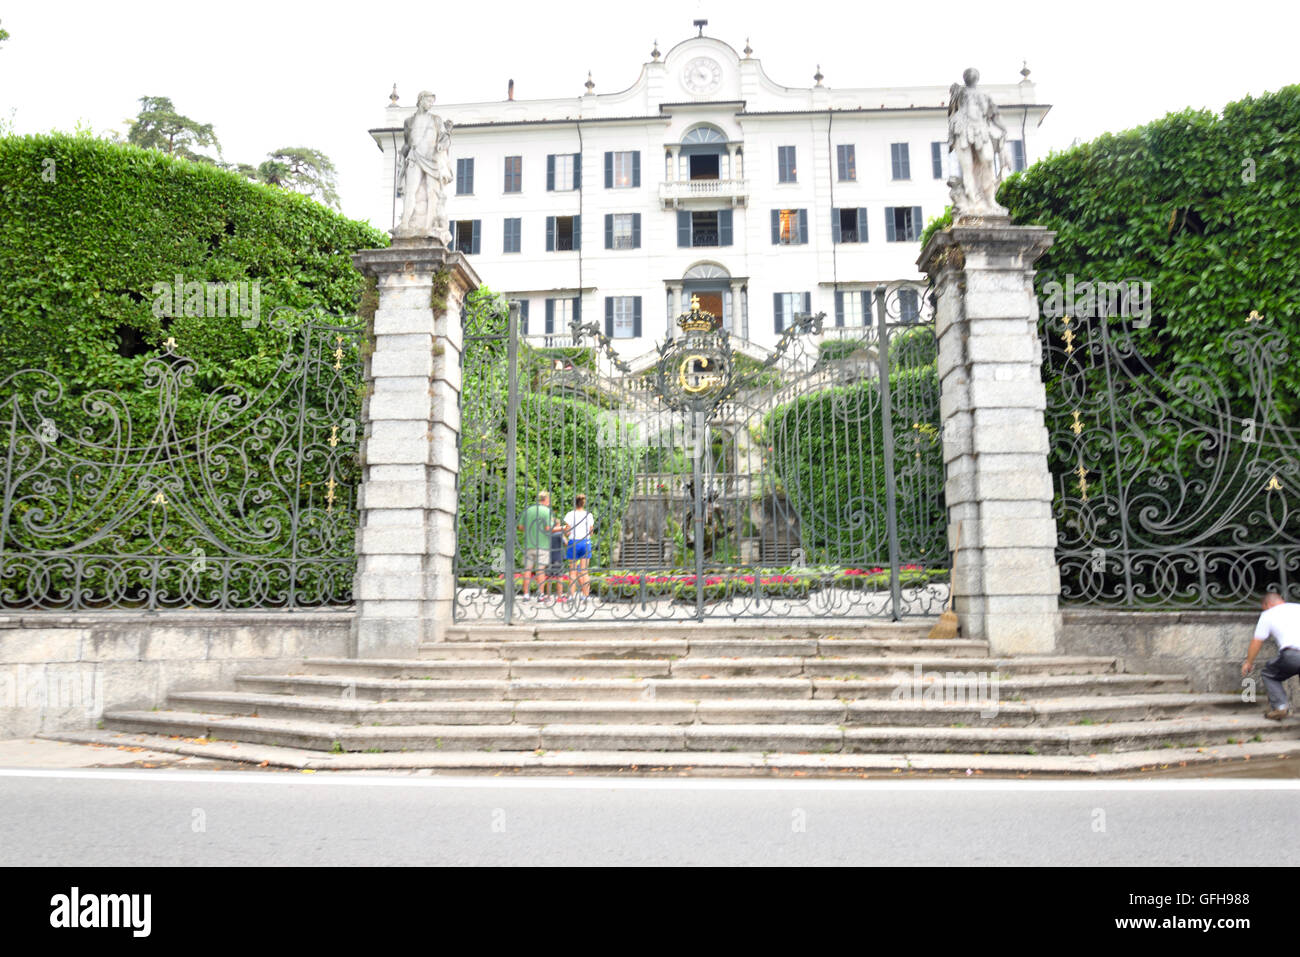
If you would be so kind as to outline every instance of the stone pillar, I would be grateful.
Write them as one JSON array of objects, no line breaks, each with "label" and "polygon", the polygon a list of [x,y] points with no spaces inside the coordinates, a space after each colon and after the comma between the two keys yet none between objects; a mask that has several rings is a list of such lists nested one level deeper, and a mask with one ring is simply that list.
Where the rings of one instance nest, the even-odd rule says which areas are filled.
[{"label": "stone pillar", "polygon": [[988,640],[994,654],[1053,652],[1059,632],[1059,574],[1055,559],[1056,527],[1051,511],[1052,484],[1047,462],[1048,448],[1037,305],[1032,283],[1034,262],[1049,248],[1055,236],[1043,227],[1010,225],[1005,219],[955,225],[932,236],[917,262],[935,283],[942,438],[946,471],[949,548],[955,546],[958,523],[961,527],[960,551],[952,576],[954,603],[964,638]]},{"label": "stone pillar", "polygon": [[415,658],[421,642],[440,640],[450,619],[454,592],[453,568],[463,332],[460,309],[465,296],[480,283],[461,255],[430,239],[398,239],[387,249],[362,250],[353,257],[358,270],[378,281],[378,306],[366,334],[373,348],[365,361],[366,397],[363,403],[362,481],[359,492],[358,565],[354,588],[357,611],[353,629],[353,652],[359,658]]},{"label": "stone pillar", "polygon": [[673,301],[672,313],[668,318],[670,333],[674,328],[673,324],[683,311],[683,284],[679,283],[674,283],[669,286],[672,293]]},{"label": "stone pillar", "polygon": [[670,182],[676,182],[681,179],[679,161],[679,147],[673,146],[670,150],[670,161],[671,165],[669,179]]},{"label": "stone pillar", "polygon": [[732,335],[744,338],[741,334],[741,288],[743,283],[733,280],[730,284],[731,296],[731,310],[730,331]]},{"label": "stone pillar", "polygon": [[728,174],[726,178],[734,182],[740,179],[737,166],[737,148],[733,145],[728,146]]}]

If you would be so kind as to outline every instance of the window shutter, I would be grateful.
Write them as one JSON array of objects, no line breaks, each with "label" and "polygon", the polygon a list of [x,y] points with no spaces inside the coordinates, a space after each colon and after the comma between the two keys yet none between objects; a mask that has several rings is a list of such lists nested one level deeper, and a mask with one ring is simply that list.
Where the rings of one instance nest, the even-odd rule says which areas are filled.
[{"label": "window shutter", "polygon": [[680,209],[677,213],[677,226],[678,240],[677,244],[679,248],[691,247],[691,213]]},{"label": "window shutter", "polygon": [[639,339],[642,335],[642,296],[635,296],[633,299],[633,336]]},{"label": "window shutter", "polygon": [[605,312],[605,333],[607,337],[613,338],[614,334],[614,298],[608,296],[604,298]]},{"label": "window shutter", "polygon": [[808,291],[803,294],[803,313],[807,314],[811,313],[811,295]]},{"label": "window shutter", "polygon": [[580,189],[581,185],[582,153],[573,154],[573,189]]},{"label": "window shutter", "polygon": [[555,187],[555,160],[556,158],[554,154],[547,155],[547,164],[546,187],[547,191],[554,191]]},{"label": "window shutter", "polygon": [[932,172],[934,179],[943,179],[942,143],[939,141],[932,141],[931,146]]},{"label": "window shutter", "polygon": [[634,213],[632,223],[632,242],[633,248],[639,249],[641,245],[641,213]]},{"label": "window shutter", "polygon": [[580,322],[582,313],[581,306],[582,305],[581,294],[573,299],[573,316],[575,322]]},{"label": "window shutter", "polygon": [[640,151],[634,151],[632,155],[632,187],[639,188],[641,184],[640,177]]},{"label": "window shutter", "polygon": [[773,244],[780,244],[780,210],[774,208],[771,212],[771,236]]},{"label": "window shutter", "polygon": [[471,254],[476,255],[480,253],[481,225],[481,220],[472,220],[471,233]]},{"label": "window shutter", "polygon": [[868,240],[867,208],[857,208],[857,217],[858,239],[859,243],[866,243]]},{"label": "window shutter", "polygon": [[607,150],[604,154],[604,187],[607,189],[613,188],[613,163],[614,153]]},{"label": "window shutter", "polygon": [[912,230],[910,238],[915,241],[920,239],[922,230],[921,207],[915,205],[912,209]]},{"label": "window shutter", "polygon": [[581,249],[581,216],[576,214],[573,218],[573,242],[572,246],[575,251]]},{"label": "window shutter", "polygon": [[886,239],[890,242],[896,241],[895,218],[895,208],[891,207],[885,207],[886,233]]},{"label": "window shutter", "polygon": [[554,328],[555,300],[552,298],[546,298],[545,323],[544,330],[546,334],[553,334]]},{"label": "window shutter", "polygon": [[871,294],[869,290],[864,290],[860,292],[861,300],[861,306],[862,324],[870,327],[873,323],[871,308]]},{"label": "window shutter", "polygon": [[833,243],[842,243],[842,237],[840,215],[840,209],[836,208],[831,208],[832,220],[832,237]]},{"label": "window shutter", "polygon": [[467,184],[467,192],[471,194],[474,192],[474,160],[470,157],[466,162]]},{"label": "window shutter", "polygon": [[837,290],[834,295],[835,297],[835,326],[840,327],[845,325],[844,306],[844,299],[845,293]]},{"label": "window shutter", "polygon": [[614,218],[612,214],[605,214],[604,219],[605,249],[612,250],[614,246],[613,225]]},{"label": "window shutter", "polygon": [[525,299],[520,302],[521,307],[520,314],[520,334],[527,336],[529,330],[528,325],[530,300]]},{"label": "window shutter", "polygon": [[546,251],[555,251],[555,216],[548,216],[546,219]]},{"label": "window shutter", "polygon": [[806,209],[800,209],[798,212],[798,237],[797,241],[802,244],[808,243],[808,222]]},{"label": "window shutter", "polygon": [[783,297],[781,293],[774,293],[774,324],[775,332],[780,333],[783,331]]},{"label": "window shutter", "polygon": [[719,246],[731,246],[733,243],[733,210],[722,210],[718,212],[719,235]]}]

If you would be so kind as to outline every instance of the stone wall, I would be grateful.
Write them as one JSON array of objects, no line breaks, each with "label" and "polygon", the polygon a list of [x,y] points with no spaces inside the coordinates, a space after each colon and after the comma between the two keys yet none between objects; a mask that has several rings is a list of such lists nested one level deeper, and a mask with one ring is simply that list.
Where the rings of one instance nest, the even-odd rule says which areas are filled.
[{"label": "stone wall", "polygon": [[232,689],[238,673],[288,670],[307,657],[341,657],[349,654],[351,610],[276,612],[162,612],[37,613],[0,616],[0,739],[32,735],[39,732],[95,728],[104,709],[162,707],[169,691]]},{"label": "stone wall", "polygon": [[[1062,610],[1062,628],[1058,652],[1069,655],[1113,655],[1122,659],[1125,671],[1170,674],[1188,674],[1196,691],[1237,692],[1243,688],[1240,667],[1247,654],[1258,612],[1246,611],[1140,612],[1067,608]],[[1255,691],[1259,701],[1267,701],[1258,670],[1278,652],[1272,639],[1266,641],[1256,661]]]}]

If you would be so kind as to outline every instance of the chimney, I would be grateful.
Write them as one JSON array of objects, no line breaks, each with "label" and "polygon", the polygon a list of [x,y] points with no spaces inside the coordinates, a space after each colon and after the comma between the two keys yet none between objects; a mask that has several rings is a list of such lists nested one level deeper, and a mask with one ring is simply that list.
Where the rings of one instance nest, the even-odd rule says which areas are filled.
[{"label": "chimney", "polygon": [[514,101],[514,80],[510,79],[508,82],[508,100]]}]

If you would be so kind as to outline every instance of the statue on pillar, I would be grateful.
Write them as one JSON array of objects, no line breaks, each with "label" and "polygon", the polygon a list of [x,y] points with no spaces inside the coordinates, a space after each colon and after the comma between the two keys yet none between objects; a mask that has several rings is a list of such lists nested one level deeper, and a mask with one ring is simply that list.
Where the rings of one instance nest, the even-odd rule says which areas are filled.
[{"label": "statue on pillar", "polygon": [[432,237],[447,245],[452,241],[446,211],[446,187],[454,180],[450,157],[451,121],[441,119],[432,111],[435,98],[433,93],[424,90],[417,98],[417,110],[404,122],[404,142],[399,155],[398,193],[403,197],[403,210],[400,224],[394,232],[394,237]]},{"label": "statue on pillar", "polygon": [[[957,158],[961,176],[949,180],[955,220],[964,216],[1008,216],[1008,210],[996,203],[996,192],[1002,180],[1002,174],[1011,167],[1007,131],[1002,123],[998,108],[991,96],[976,88],[979,78],[978,70],[969,67],[963,74],[964,86],[952,83],[948,109],[949,149]],[[1000,172],[995,165],[995,156],[1001,164]]]}]

